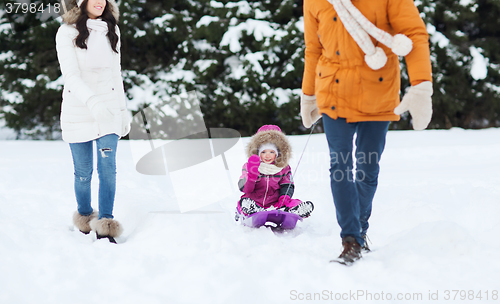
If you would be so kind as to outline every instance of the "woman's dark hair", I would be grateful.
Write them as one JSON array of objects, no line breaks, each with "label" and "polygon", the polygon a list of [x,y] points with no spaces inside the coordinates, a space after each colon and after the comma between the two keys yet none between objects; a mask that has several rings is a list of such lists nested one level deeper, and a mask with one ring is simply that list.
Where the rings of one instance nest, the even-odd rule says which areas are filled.
[{"label": "woman's dark hair", "polygon": [[[76,22],[76,27],[79,33],[75,40],[77,46],[83,49],[87,49],[86,41],[89,36],[89,31],[86,24],[88,19],[89,19],[87,10],[87,6],[88,0],[84,0],[80,7],[81,13]],[[108,1],[106,1],[106,5],[103,13],[100,18],[107,23],[108,27],[108,31],[107,36],[110,42],[112,50],[118,54],[117,47],[118,39],[118,35],[116,34],[115,29],[117,22],[110,9],[109,6],[110,5]]]}]

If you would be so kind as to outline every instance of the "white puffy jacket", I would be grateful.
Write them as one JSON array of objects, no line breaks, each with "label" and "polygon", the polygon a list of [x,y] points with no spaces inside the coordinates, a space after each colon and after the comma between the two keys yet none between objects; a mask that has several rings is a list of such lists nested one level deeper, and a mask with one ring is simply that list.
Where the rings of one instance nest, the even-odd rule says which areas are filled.
[{"label": "white puffy jacket", "polygon": [[[126,107],[125,95],[121,73],[120,53],[112,52],[112,66],[107,68],[86,68],[86,54],[87,50],[77,47],[74,41],[79,32],[73,24],[62,24],[59,29],[56,36],[56,44],[57,54],[64,81],[63,98],[60,120],[63,140],[70,143],[87,142],[101,137],[108,134],[116,134],[120,136],[126,136],[130,129],[130,114]],[[90,108],[96,99],[103,100],[106,106],[113,115],[114,119],[104,122],[98,122],[91,113]],[[117,45],[117,50],[120,51],[120,39]],[[120,33],[117,25],[116,32],[119,38]]]}]

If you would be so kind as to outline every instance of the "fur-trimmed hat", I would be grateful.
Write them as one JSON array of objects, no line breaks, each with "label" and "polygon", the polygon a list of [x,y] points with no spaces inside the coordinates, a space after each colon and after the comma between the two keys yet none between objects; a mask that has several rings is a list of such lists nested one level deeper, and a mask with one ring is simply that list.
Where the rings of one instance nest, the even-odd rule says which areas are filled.
[{"label": "fur-trimmed hat", "polygon": [[[62,13],[62,17],[63,21],[67,24],[75,24],[81,14],[81,10],[78,4],[79,0],[61,0],[61,4],[63,15]],[[106,0],[107,4],[106,4],[117,21],[119,20],[119,9],[117,3],[113,0]]]},{"label": "fur-trimmed hat", "polygon": [[288,140],[285,134],[281,130],[278,126],[272,125],[266,125],[261,127],[257,133],[251,138],[247,146],[246,153],[247,151],[247,157],[254,155],[258,155],[259,149],[263,144],[270,143],[274,144],[278,150],[278,155],[276,159],[274,164],[278,167],[283,168],[287,166],[291,157],[292,150],[291,145]]}]

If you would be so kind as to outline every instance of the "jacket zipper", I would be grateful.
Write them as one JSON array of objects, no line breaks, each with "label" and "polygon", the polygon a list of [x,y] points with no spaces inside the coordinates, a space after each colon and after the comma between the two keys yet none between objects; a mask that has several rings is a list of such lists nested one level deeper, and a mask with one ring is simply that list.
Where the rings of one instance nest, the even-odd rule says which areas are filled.
[{"label": "jacket zipper", "polygon": [[262,204],[265,209],[265,202],[267,197],[269,182],[269,177],[267,177],[266,191],[265,194],[263,202],[263,204]]}]

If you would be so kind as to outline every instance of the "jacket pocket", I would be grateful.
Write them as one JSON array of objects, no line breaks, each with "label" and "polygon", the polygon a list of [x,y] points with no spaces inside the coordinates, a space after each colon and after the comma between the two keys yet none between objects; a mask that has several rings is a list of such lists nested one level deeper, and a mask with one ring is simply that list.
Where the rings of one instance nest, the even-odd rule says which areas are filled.
[{"label": "jacket pocket", "polygon": [[400,80],[400,75],[398,63],[397,59],[395,64],[391,64],[392,60],[388,60],[386,66],[378,70],[373,70],[365,66],[358,67],[361,78],[362,97],[359,101],[358,107],[360,112],[367,114],[379,114],[392,112],[399,102]]},{"label": "jacket pocket", "polygon": [[316,71],[315,89],[318,106],[320,108],[330,107],[333,105],[334,99],[332,95],[336,94],[336,87],[333,86],[335,80],[335,76],[339,70],[339,66],[335,64],[326,64],[322,65],[318,64]]}]

